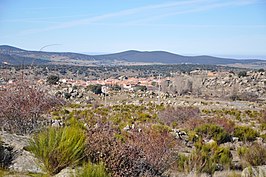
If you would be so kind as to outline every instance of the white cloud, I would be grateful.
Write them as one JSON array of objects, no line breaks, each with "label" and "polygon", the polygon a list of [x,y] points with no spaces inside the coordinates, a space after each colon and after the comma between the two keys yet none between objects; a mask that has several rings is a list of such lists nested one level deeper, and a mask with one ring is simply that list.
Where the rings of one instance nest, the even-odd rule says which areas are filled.
[{"label": "white cloud", "polygon": [[[110,19],[115,19],[128,16],[132,16],[142,14],[148,16],[139,20],[126,22],[125,25],[137,25],[164,18],[171,16],[175,16],[181,14],[197,13],[198,12],[206,11],[217,8],[228,7],[235,6],[246,5],[257,2],[257,0],[232,0],[228,1],[216,0],[188,0],[186,1],[168,2],[159,4],[149,5],[141,7],[133,8],[120,11],[96,16],[87,18],[82,18],[82,19],[65,22],[49,26],[45,28],[39,29],[32,29],[24,31],[21,34],[23,35],[42,32],[55,30],[60,29],[65,29],[85,25],[98,23]],[[155,11],[164,9],[164,13],[157,13],[158,15],[149,16],[149,12],[157,12]],[[171,9],[175,11],[172,12],[167,11]]]},{"label": "white cloud", "polygon": [[255,0],[230,0],[232,1],[224,2],[226,1],[219,2],[211,1],[216,3],[210,3],[205,2],[204,4],[200,4],[199,6],[195,6],[194,8],[190,8],[185,10],[177,10],[174,12],[162,14],[159,15],[146,18],[135,21],[131,21],[130,23],[135,24],[144,24],[150,21],[152,21],[164,18],[181,14],[187,14],[201,12],[211,10],[217,8],[228,7],[244,5],[252,4],[253,3],[257,1]]},{"label": "white cloud", "polygon": [[89,24],[101,21],[102,20],[118,17],[122,17],[132,15],[143,12],[147,13],[148,10],[152,10],[166,8],[172,8],[177,6],[181,6],[195,4],[203,2],[209,2],[209,0],[189,0],[187,1],[182,1],[166,3],[151,5],[129,9],[124,10],[116,12],[110,13],[92,17],[67,22],[41,29],[35,29],[24,31],[23,34],[34,33],[35,33],[54,30],[58,29],[62,29],[69,28],[77,26]]}]

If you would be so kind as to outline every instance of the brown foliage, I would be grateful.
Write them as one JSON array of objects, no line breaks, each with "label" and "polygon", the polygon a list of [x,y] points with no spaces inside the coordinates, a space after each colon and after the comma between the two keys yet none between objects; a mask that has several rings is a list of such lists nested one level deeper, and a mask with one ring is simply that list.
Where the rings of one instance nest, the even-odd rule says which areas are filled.
[{"label": "brown foliage", "polygon": [[41,114],[45,113],[49,110],[62,103],[56,98],[49,95],[43,91],[36,87],[32,85],[27,85],[27,83],[20,83],[11,86],[5,90],[0,92],[0,126],[5,130],[13,133],[22,134],[26,134],[30,133],[37,128],[40,123],[41,118]]},{"label": "brown foliage", "polygon": [[190,119],[183,123],[182,128],[188,129],[189,130],[193,130],[197,127],[203,125],[207,123],[206,119],[198,118],[200,119]]},{"label": "brown foliage", "polygon": [[224,118],[210,118],[206,121],[212,124],[216,124],[215,125],[223,127],[226,132],[229,133],[233,133],[235,125],[236,124],[232,121],[228,119]]},{"label": "brown foliage", "polygon": [[191,119],[195,120],[195,119],[199,118],[199,115],[200,111],[198,108],[194,107],[175,107],[177,108],[171,107],[169,107],[164,110],[160,112],[159,112],[158,116],[160,120],[164,123],[169,126],[173,125],[173,123],[177,124],[178,125],[182,125],[184,124]]},{"label": "brown foliage", "polygon": [[178,147],[178,144],[174,138],[169,135],[165,133],[161,133],[152,131],[153,130],[144,129],[141,132],[121,133],[117,130],[107,126],[88,131],[87,149],[86,151],[88,158],[94,162],[98,162],[103,161],[105,164],[107,169],[114,176],[160,176],[175,162],[177,158],[177,154],[174,148]]},{"label": "brown foliage", "polygon": [[266,165],[266,146],[262,144],[258,144],[256,143],[254,144],[247,148],[248,147],[243,147],[238,149],[238,153],[239,153],[241,159],[244,160],[244,166],[249,166],[247,165],[255,166]]}]

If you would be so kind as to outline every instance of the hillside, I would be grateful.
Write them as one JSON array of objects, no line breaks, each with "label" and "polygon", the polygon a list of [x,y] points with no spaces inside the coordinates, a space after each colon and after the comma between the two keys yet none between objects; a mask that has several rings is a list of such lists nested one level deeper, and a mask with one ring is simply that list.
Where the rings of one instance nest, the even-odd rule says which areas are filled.
[{"label": "hillside", "polygon": [[23,62],[26,63],[32,63],[33,59],[35,64],[48,64],[46,63],[55,64],[59,64],[82,65],[86,66],[91,65],[124,65],[148,63],[149,64],[155,63],[168,64],[179,64],[183,63],[196,64],[223,65],[238,64],[244,64],[265,63],[265,60],[241,60],[226,58],[222,58],[210,56],[184,56],[176,54],[163,51],[153,51],[149,52],[145,51],[144,52],[132,50],[127,51],[118,53],[101,55],[88,55],[76,53],[64,52],[54,52],[32,51],[25,50],[18,48],[14,47],[5,45],[0,45],[0,63],[6,62],[15,65],[19,65]]},{"label": "hillside", "polygon": [[243,63],[247,63],[258,62],[262,60],[239,60],[235,59],[221,58],[210,56],[184,56],[167,52],[163,51],[159,51],[143,52],[131,50],[132,51],[127,51],[119,53],[103,55],[93,56],[98,60],[124,60],[130,62],[144,62],[149,63],[156,62],[154,63],[175,64],[187,63],[194,64],[215,64],[213,65],[220,64],[228,64]]},{"label": "hillside", "polygon": [[12,65],[28,65],[35,64],[40,65],[49,63],[49,61],[35,58],[19,56],[15,55],[4,54],[0,53],[0,66],[1,64]]}]

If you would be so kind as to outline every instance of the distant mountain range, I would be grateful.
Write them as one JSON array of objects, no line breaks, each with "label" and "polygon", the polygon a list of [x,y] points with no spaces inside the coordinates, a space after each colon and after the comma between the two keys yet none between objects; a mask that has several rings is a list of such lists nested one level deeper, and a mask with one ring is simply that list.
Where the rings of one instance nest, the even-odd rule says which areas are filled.
[{"label": "distant mountain range", "polygon": [[222,65],[229,65],[240,64],[244,65],[255,64],[259,65],[262,64],[266,65],[266,61],[257,59],[251,60],[244,60],[237,59],[223,58],[201,55],[203,56],[184,56],[176,54],[163,51],[158,51],[144,52],[132,50],[127,51],[119,53],[100,55],[88,55],[76,53],[64,52],[54,52],[34,51],[30,51],[6,45],[0,45],[0,63],[3,64],[17,65],[26,64],[32,64],[36,65],[47,64],[64,64],[88,66],[107,65],[120,65],[153,64],[185,64],[183,63],[192,64]]}]

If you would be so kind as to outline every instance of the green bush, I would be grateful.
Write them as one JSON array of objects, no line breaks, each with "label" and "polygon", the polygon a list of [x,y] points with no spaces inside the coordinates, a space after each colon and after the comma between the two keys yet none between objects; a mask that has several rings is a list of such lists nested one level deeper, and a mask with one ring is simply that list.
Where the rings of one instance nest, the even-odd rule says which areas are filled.
[{"label": "green bush", "polygon": [[262,68],[258,69],[258,72],[264,72],[266,71]]},{"label": "green bush", "polygon": [[164,132],[170,132],[171,130],[171,128],[169,126],[160,124],[154,124],[151,126],[152,130],[153,130],[157,132],[163,133]]},{"label": "green bush", "polygon": [[111,89],[115,91],[120,91],[122,89],[121,86],[117,85],[113,85],[115,86],[111,86]]},{"label": "green bush", "polygon": [[247,72],[245,71],[240,71],[238,74],[239,79],[241,77],[246,77],[247,76]]},{"label": "green bush", "polygon": [[232,158],[232,156],[230,152],[230,149],[226,147],[221,147],[216,144],[218,143],[214,143],[202,144],[201,141],[200,141],[195,144],[196,149],[192,151],[192,152],[188,157],[182,156],[178,159],[178,169],[182,171],[182,170],[188,173],[192,171],[196,171],[198,173],[205,172],[203,173],[213,174],[216,170],[220,170],[225,168],[229,169],[231,164]]},{"label": "green bush", "polygon": [[195,131],[192,130],[187,132],[189,139],[189,141],[194,142],[198,141],[199,137]]},{"label": "green bush", "polygon": [[183,154],[179,154],[178,156],[177,165],[177,170],[180,171],[185,171],[186,167],[187,163],[186,165],[187,161],[188,163],[189,157]]},{"label": "green bush", "polygon": [[96,85],[89,85],[87,88],[87,90],[89,90],[94,93],[97,94],[101,94],[102,92],[102,85],[98,84]]},{"label": "green bush", "polygon": [[262,123],[260,126],[260,130],[263,130],[261,131],[266,130],[266,123]]},{"label": "green bush", "polygon": [[83,159],[83,155],[85,147],[85,136],[84,132],[80,129],[76,127],[66,127],[62,128],[50,128],[34,136],[32,141],[27,149],[35,154],[36,157],[42,161],[47,172],[53,175],[59,172],[64,168],[68,166],[73,166],[79,163]]},{"label": "green bush", "polygon": [[46,82],[50,85],[56,85],[58,82],[60,78],[58,77],[60,76],[54,75],[50,75],[49,77],[48,75]]},{"label": "green bush", "polygon": [[107,173],[103,163],[97,164],[93,164],[89,162],[90,163],[83,164],[83,166],[81,170],[78,170],[77,176],[80,177],[109,177],[108,173]]},{"label": "green bush", "polygon": [[222,127],[212,124],[205,124],[196,128],[195,130],[197,134],[203,137],[205,137],[209,139],[211,138],[215,140],[219,144],[227,142],[231,140],[229,133],[226,132]]},{"label": "green bush", "polygon": [[259,136],[258,132],[251,128],[246,126],[237,126],[236,128],[235,126],[234,135],[234,136],[238,137],[241,141],[254,141],[256,138],[257,137]]},{"label": "green bush", "polygon": [[[205,172],[211,174],[215,173],[214,172],[217,168],[217,163],[225,168],[229,168],[232,160],[232,156],[230,152],[230,149],[225,147],[220,147],[215,143],[209,143],[211,144],[206,144],[198,146],[194,152],[194,157],[196,156],[198,159],[198,157],[203,160],[203,165],[199,168],[199,172]],[[204,163],[205,161],[205,165]]]},{"label": "green bush", "polygon": [[139,91],[137,90],[143,91],[143,92],[147,90],[147,87],[142,85],[136,85],[134,88],[135,91]]}]

